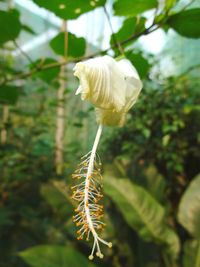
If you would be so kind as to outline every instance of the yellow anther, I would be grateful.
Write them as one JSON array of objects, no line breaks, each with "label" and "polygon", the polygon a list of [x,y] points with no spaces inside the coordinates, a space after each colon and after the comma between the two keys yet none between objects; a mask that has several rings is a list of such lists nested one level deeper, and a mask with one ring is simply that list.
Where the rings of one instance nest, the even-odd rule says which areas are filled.
[{"label": "yellow anther", "polygon": [[93,255],[89,255],[88,259],[91,260],[95,259],[94,258],[94,256]]},{"label": "yellow anther", "polygon": [[110,248],[112,248],[112,243],[110,241],[108,244],[109,249]]}]

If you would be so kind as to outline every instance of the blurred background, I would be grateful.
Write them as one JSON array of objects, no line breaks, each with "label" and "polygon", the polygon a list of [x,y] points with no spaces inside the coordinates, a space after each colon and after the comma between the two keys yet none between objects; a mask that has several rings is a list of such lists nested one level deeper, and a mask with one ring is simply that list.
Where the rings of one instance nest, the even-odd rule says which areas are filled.
[{"label": "blurred background", "polygon": [[[0,0],[0,267],[173,267],[200,267],[200,89],[200,52],[200,2],[196,0],[106,0],[32,0]],[[94,109],[88,102],[83,102],[74,94],[79,82],[73,75],[73,68],[76,62],[107,54],[116,58],[122,53],[136,66],[144,85],[138,101],[130,111],[124,128],[105,127],[98,151],[103,164],[104,206],[105,212],[104,221],[107,225],[101,237],[113,243],[113,248],[102,247],[104,259],[95,258],[92,262],[88,260],[93,241],[88,242],[76,240],[76,228],[72,220],[76,203],[70,198],[73,182],[71,176],[82,156],[91,150],[97,128]]]}]

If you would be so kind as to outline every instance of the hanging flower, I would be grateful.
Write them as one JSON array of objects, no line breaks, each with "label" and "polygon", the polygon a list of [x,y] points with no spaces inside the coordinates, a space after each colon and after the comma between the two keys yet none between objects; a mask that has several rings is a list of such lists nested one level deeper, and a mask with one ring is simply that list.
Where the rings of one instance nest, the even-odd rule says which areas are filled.
[{"label": "hanging flower", "polygon": [[137,72],[130,62],[126,59],[122,59],[117,61],[108,56],[103,56],[83,62],[77,63],[74,69],[75,71],[74,75],[78,77],[80,81],[80,85],[76,93],[81,95],[82,100],[89,100],[96,108],[97,121],[99,126],[93,146],[91,151],[81,158],[82,162],[78,166],[72,177],[80,181],[78,184],[72,187],[72,198],[79,203],[75,210],[76,214],[73,219],[79,229],[77,232],[78,236],[78,240],[84,239],[89,240],[92,235],[93,239],[93,247],[89,258],[91,261],[94,257],[94,253],[96,250],[96,256],[103,259],[103,255],[100,248],[100,242],[110,248],[112,247],[112,243],[106,241],[99,236],[99,232],[105,227],[105,223],[102,222],[103,212],[103,207],[99,202],[103,196],[101,192],[102,186],[101,164],[99,156],[96,153],[98,144],[101,136],[103,125],[122,126],[125,121],[126,115],[129,110],[135,103],[142,88],[142,84]]},{"label": "hanging flower", "polygon": [[118,61],[115,60],[109,56],[104,56],[88,60],[84,62],[77,63],[74,69],[75,71],[74,75],[78,77],[80,81],[80,85],[77,90],[75,94],[81,94],[82,100],[88,100],[96,107],[97,121],[100,124],[111,126],[123,126],[125,121],[126,115],[129,110],[135,103],[142,88],[142,83],[136,70],[130,62],[130,61],[124,58]]}]

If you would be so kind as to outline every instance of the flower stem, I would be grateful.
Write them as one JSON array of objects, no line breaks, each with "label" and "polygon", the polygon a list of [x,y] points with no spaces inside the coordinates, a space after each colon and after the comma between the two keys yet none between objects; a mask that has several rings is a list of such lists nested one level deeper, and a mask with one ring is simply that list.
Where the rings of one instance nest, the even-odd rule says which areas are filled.
[{"label": "flower stem", "polygon": [[97,132],[93,146],[90,157],[87,173],[86,178],[85,186],[84,203],[85,210],[86,214],[86,219],[87,217],[88,224],[92,233],[94,237],[94,239],[97,235],[93,225],[91,217],[90,212],[88,205],[88,198],[90,182],[90,177],[92,173],[93,169],[95,156],[98,144],[101,136],[102,130],[103,128],[101,124],[100,124],[98,128]]}]

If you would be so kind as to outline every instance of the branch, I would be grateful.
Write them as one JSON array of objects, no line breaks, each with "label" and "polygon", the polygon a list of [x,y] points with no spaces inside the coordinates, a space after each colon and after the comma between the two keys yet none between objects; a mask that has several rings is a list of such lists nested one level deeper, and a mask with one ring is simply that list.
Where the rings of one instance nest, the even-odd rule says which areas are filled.
[{"label": "branch", "polygon": [[24,79],[29,77],[38,72],[43,71],[60,66],[65,65],[68,63],[75,63],[92,58],[98,56],[102,54],[106,54],[109,51],[117,47],[117,45],[123,45],[142,36],[143,35],[147,35],[153,32],[162,26],[162,24],[161,23],[157,25],[154,24],[154,22],[151,26],[144,30],[138,33],[136,33],[131,36],[127,39],[118,43],[119,44],[115,44],[112,45],[106,49],[92,54],[84,57],[78,58],[75,60],[67,60],[69,61],[64,60],[60,62],[52,63],[44,65],[41,65],[37,66],[33,69],[31,71],[25,72],[20,73],[10,78],[5,78],[0,84],[0,86],[2,86],[8,83],[18,80]]},{"label": "branch", "polygon": [[13,40],[13,42],[16,47],[20,52],[23,56],[24,54],[25,59],[26,57],[27,59],[30,63],[34,65],[34,63],[27,53],[21,49],[21,48],[15,40]]}]

